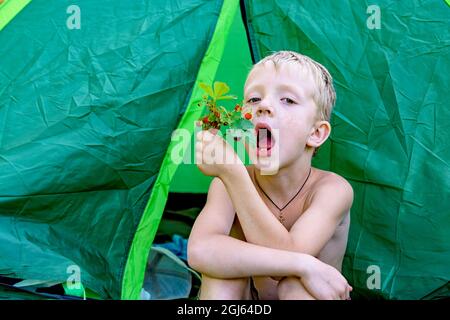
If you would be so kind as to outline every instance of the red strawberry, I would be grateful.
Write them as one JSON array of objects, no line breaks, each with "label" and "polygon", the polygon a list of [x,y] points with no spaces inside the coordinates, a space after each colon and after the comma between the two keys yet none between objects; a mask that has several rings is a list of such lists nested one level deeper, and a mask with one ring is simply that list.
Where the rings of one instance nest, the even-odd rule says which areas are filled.
[{"label": "red strawberry", "polygon": [[208,116],[205,116],[202,120],[202,122],[206,124],[206,123],[210,123],[209,122]]},{"label": "red strawberry", "polygon": [[241,109],[240,105],[238,104],[237,104],[234,109],[236,111],[240,111]]},{"label": "red strawberry", "polygon": [[244,115],[245,119],[250,120],[252,118],[252,114],[251,113],[247,113]]}]

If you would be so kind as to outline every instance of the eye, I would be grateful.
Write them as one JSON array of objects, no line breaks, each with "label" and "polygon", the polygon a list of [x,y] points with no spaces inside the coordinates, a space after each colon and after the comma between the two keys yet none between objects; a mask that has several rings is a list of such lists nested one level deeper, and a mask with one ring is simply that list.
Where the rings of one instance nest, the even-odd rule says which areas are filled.
[{"label": "eye", "polygon": [[293,100],[289,98],[282,98],[281,100],[286,102],[288,104],[294,104],[297,103]]},{"label": "eye", "polygon": [[261,100],[259,99],[261,98],[258,98],[254,97],[256,98],[251,98],[246,101],[249,103],[255,103]]}]

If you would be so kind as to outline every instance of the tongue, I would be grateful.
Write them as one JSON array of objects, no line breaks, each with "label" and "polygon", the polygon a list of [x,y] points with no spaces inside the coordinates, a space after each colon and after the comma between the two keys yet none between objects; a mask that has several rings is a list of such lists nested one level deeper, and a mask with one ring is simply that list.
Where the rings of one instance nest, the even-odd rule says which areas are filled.
[{"label": "tongue", "polygon": [[270,132],[266,129],[259,129],[258,132],[257,147],[259,148],[263,148],[270,149],[272,145],[272,141]]}]

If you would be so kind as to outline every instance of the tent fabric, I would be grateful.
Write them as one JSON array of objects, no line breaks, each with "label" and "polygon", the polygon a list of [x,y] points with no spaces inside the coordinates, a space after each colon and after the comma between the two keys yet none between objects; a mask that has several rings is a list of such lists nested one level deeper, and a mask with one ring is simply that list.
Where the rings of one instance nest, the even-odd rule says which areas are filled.
[{"label": "tent fabric", "polygon": [[[175,148],[180,149],[181,144],[183,152],[194,145],[193,140],[180,142],[175,132],[172,136],[172,143],[169,145],[165,156],[153,191],[147,204],[140,223],[136,231],[133,243],[131,247],[123,281],[122,299],[138,299],[140,292],[140,286],[144,280],[145,265],[151,244],[156,234],[167,199],[170,184],[179,164],[172,159],[172,153],[176,153]],[[179,130],[186,130],[192,134],[196,121],[200,116],[203,111],[197,105],[202,99],[203,92],[198,85],[203,82],[212,84],[224,51],[225,41],[229,32],[236,12],[239,4],[238,0],[225,0],[221,9],[219,18],[212,38],[207,51],[203,59],[199,70],[187,108],[178,126]]]},{"label": "tent fabric", "polygon": [[[186,108],[200,65],[207,64],[203,59],[213,36],[223,1],[157,1],[139,0],[125,3],[109,0],[94,1],[80,0],[81,29],[68,29],[66,23],[69,16],[66,10],[71,3],[59,0],[51,5],[42,1],[31,1],[0,33],[0,146],[0,274],[19,279],[49,279],[64,282],[71,276],[72,265],[80,268],[80,279],[84,286],[96,292],[103,298],[119,299],[123,296],[122,285],[126,266],[133,269],[138,261],[127,259],[140,230],[146,231],[142,224],[143,213],[153,189],[173,131],[177,126]],[[146,256],[142,258],[142,274],[125,286],[142,285]],[[152,241],[151,234],[137,252],[148,251]],[[220,56],[210,55],[210,59],[220,60]]]},{"label": "tent fabric", "polygon": [[0,4],[0,31],[25,7],[31,0],[14,0],[12,1],[8,0],[4,0],[4,2]]},{"label": "tent fabric", "polygon": [[[349,241],[343,268],[344,274],[360,297],[399,299],[432,299],[449,296],[450,264],[450,207],[446,202],[450,194],[449,146],[450,136],[446,127],[450,119],[450,110],[446,108],[447,76],[450,72],[450,33],[448,26],[450,7],[443,1],[424,0],[411,3],[381,0],[376,4],[381,13],[380,29],[367,27],[371,14],[368,3],[272,0],[262,1],[240,1],[243,17],[240,21],[238,0],[134,1],[125,3],[111,0],[77,0],[80,11],[80,29],[68,29],[70,1],[57,1],[50,6],[45,1],[7,0],[0,8],[0,206],[0,277],[34,280],[67,281],[78,266],[83,287],[105,299],[139,299],[150,248],[158,227],[169,191],[205,192],[210,179],[197,179],[200,175],[194,165],[177,167],[170,156],[178,141],[171,141],[173,129],[182,128],[193,131],[193,121],[202,111],[194,106],[200,99],[199,82],[226,81],[238,96],[251,63],[276,50],[294,50],[305,54],[324,64],[333,75],[338,98],[332,118],[333,134],[314,159],[314,166],[343,175],[353,186],[355,192]],[[6,286],[0,288],[0,297],[31,297],[30,293]],[[380,288],[367,286],[379,269]],[[171,183],[172,178],[186,180]]]},{"label": "tent fabric", "polygon": [[[271,0],[265,1],[245,1],[246,22],[255,62],[276,50],[294,50],[309,56],[323,64],[332,73],[337,93],[337,102],[331,122],[333,130],[331,138],[314,159],[313,165],[339,173],[352,184],[355,194],[352,210],[349,241],[343,267],[344,273],[357,293],[369,297],[396,299],[419,299],[447,284],[450,279],[450,205],[446,200],[450,198],[450,135],[447,126],[450,121],[450,111],[447,100],[450,69],[450,8],[442,1],[426,1],[404,2],[383,0],[376,2],[381,16],[380,29],[369,28],[373,12],[368,3],[347,1],[331,2]],[[376,270],[380,271],[380,287],[374,279]]]}]

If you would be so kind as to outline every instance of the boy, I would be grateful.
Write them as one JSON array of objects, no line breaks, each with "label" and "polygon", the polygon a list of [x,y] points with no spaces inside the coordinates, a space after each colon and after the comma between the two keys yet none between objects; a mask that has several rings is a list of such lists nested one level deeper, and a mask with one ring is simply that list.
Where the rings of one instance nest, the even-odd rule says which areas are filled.
[{"label": "boy", "polygon": [[[222,138],[205,130],[197,135],[196,156],[198,167],[206,175],[215,176],[209,188],[207,202],[195,222],[188,243],[188,261],[192,267],[202,273],[202,282],[199,299],[349,299],[351,288],[340,272],[342,261],[346,248],[349,225],[349,212],[353,199],[353,190],[348,182],[336,174],[310,167],[314,153],[327,139],[331,130],[329,119],[336,98],[331,76],[323,66],[307,57],[291,51],[280,51],[265,58],[256,64],[250,72],[244,87],[245,108],[251,108],[257,139],[256,149],[247,146],[253,165],[246,168],[228,144]],[[220,163],[220,159],[230,152],[234,155],[233,162]],[[213,159],[208,164],[201,161],[212,154]]]}]

